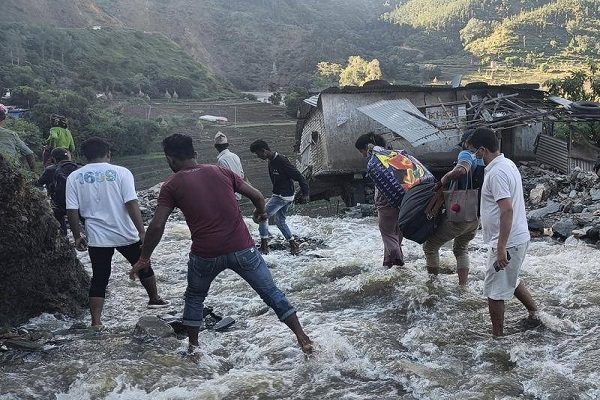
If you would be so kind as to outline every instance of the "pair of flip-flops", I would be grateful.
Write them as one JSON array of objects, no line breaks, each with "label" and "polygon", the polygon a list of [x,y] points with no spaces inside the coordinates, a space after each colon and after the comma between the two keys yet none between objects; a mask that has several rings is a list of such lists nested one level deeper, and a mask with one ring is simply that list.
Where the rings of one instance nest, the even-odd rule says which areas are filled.
[{"label": "pair of flip-flops", "polygon": [[[204,329],[209,329],[220,332],[225,330],[235,323],[234,319],[230,317],[224,317],[214,313],[212,307],[204,307],[203,313],[204,317]],[[181,317],[176,317],[169,314],[157,316],[172,327],[176,333],[181,333],[185,331],[186,327],[183,323]]]}]

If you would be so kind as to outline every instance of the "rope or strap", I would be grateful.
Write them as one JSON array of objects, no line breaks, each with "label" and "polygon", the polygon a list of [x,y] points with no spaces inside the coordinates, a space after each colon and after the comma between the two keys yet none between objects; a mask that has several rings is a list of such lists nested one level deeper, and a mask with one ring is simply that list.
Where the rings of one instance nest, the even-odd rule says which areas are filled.
[{"label": "rope or strap", "polygon": [[444,187],[440,187],[435,193],[436,194],[432,197],[424,211],[428,218],[428,219],[432,219],[438,214],[440,209],[444,203],[443,188]]}]

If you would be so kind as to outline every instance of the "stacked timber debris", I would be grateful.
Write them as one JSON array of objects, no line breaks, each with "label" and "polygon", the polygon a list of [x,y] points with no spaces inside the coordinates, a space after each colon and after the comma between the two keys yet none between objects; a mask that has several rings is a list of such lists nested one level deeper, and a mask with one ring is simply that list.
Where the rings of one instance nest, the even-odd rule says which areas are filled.
[{"label": "stacked timber debris", "polygon": [[469,125],[477,126],[484,125],[491,128],[501,128],[505,129],[537,122],[556,111],[551,108],[547,107],[541,102],[532,103],[518,98],[519,94],[515,93],[513,94],[495,97],[487,96],[483,98],[478,102],[472,100],[466,99],[468,105],[467,112],[473,115],[468,122]]}]

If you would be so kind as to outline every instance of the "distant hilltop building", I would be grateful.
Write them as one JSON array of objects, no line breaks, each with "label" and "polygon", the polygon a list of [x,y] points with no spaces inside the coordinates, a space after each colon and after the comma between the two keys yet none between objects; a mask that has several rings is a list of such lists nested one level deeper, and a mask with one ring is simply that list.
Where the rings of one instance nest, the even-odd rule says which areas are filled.
[{"label": "distant hilltop building", "polygon": [[8,112],[9,117],[16,119],[18,119],[22,118],[27,111],[30,111],[30,109],[18,108],[14,106],[7,106]]}]

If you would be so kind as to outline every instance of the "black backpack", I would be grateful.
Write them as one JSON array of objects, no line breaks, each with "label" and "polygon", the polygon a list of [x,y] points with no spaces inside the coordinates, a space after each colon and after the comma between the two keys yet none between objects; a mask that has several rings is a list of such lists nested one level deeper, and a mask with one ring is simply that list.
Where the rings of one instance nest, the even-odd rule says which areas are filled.
[{"label": "black backpack", "polygon": [[[404,237],[417,243],[422,244],[431,236],[437,227],[440,220],[441,212],[441,206],[443,202],[443,196],[439,199],[436,197],[441,195],[441,190],[439,194],[433,190],[435,183],[424,183],[413,187],[403,197],[399,212],[398,225]],[[432,215],[428,215],[429,210],[433,211]]]},{"label": "black backpack", "polygon": [[70,161],[68,161],[61,163],[57,164],[54,174],[53,181],[51,185],[50,196],[52,200],[56,207],[62,210],[66,210],[66,185],[67,177],[74,171],[80,168],[80,165]]}]

